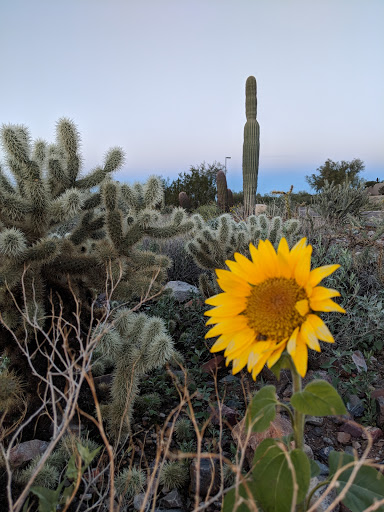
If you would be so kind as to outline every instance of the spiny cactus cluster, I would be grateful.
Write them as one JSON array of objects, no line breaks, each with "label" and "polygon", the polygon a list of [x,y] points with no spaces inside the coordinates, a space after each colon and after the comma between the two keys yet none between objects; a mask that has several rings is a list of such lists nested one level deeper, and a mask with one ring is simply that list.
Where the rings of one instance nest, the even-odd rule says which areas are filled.
[{"label": "spiny cactus cluster", "polygon": [[259,163],[260,135],[260,128],[257,119],[257,86],[255,76],[249,76],[246,81],[246,116],[247,120],[244,127],[243,160],[243,178],[244,206],[246,215],[253,214],[256,202],[256,196],[258,175]]},{"label": "spiny cactus cluster", "polygon": [[[166,272],[171,260],[165,256],[139,249],[144,237],[167,239],[188,232],[193,225],[182,208],[174,209],[169,220],[163,221],[157,207],[163,200],[163,188],[160,180],[152,176],[145,184],[121,185],[110,178],[111,173],[122,165],[124,157],[121,148],[113,148],[107,152],[104,163],[87,174],[81,175],[80,137],[76,127],[69,119],[60,119],[56,128],[56,143],[50,145],[40,140],[32,143],[27,128],[16,125],[3,125],[0,134],[7,164],[12,178],[0,168],[0,309],[2,322],[23,338],[25,326],[14,301],[42,328],[46,327],[48,314],[51,322],[51,296],[55,308],[63,307],[62,316],[72,322],[74,309],[73,292],[81,304],[81,322],[87,332],[91,316],[91,304],[101,292],[106,292],[106,272],[114,286],[113,299],[127,302],[144,297],[151,285],[151,294],[160,291],[166,279]],[[10,368],[20,365],[23,360],[11,334],[0,325],[0,354],[6,352],[11,359]],[[147,351],[159,365],[167,357],[159,358],[157,351],[161,349],[156,344]],[[147,335],[146,341],[157,339],[155,335],[149,337],[145,319],[139,316],[138,325]],[[36,340],[32,329],[29,343],[46,343],[44,339]],[[43,369],[46,361],[41,345],[39,353]],[[160,327],[156,327],[161,339],[167,344]],[[124,376],[128,381],[131,377],[126,367]],[[139,344],[140,335],[136,329],[135,339]],[[25,364],[26,374],[29,367]]]},{"label": "spiny cactus cluster", "polygon": [[[234,252],[239,252],[249,258],[249,243],[257,245],[259,241],[269,239],[276,248],[283,235],[291,246],[297,236],[300,225],[298,219],[291,219],[284,222],[280,217],[274,217],[270,221],[266,215],[250,216],[244,221],[238,223],[227,213],[217,218],[214,224],[206,222],[198,214],[191,217],[195,224],[193,239],[186,243],[186,249],[193,257],[198,266],[213,273],[215,269],[226,268],[225,260],[233,259]],[[211,276],[203,272],[200,276],[200,289],[204,296],[210,296],[218,292],[217,286]]]},{"label": "spiny cactus cluster", "polygon": [[115,438],[123,440],[130,433],[131,417],[134,403],[139,391],[139,385],[141,377],[150,370],[162,366],[171,359],[174,353],[173,341],[166,331],[164,321],[157,317],[149,317],[143,313],[137,314],[123,307],[115,313],[113,319],[114,327],[103,331],[101,325],[95,329],[95,336],[100,332],[100,339],[94,356],[101,358],[105,357],[112,361],[115,367],[111,391],[111,403],[103,405],[102,412],[107,419],[111,435]]}]

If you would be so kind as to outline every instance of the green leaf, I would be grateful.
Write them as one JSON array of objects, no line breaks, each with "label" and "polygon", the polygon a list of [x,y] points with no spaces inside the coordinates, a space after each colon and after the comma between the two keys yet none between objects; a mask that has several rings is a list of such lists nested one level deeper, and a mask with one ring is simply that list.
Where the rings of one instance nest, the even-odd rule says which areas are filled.
[{"label": "green leaf", "polygon": [[302,392],[293,393],[291,400],[291,405],[300,412],[307,415],[318,416],[337,415],[346,413],[346,408],[341,398],[335,389],[327,382],[323,380],[314,380],[307,385]]},{"label": "green leaf", "polygon": [[66,472],[66,477],[71,480],[76,480],[78,475],[79,469],[76,465],[76,456],[73,454],[70,458],[68,462],[68,464]]},{"label": "green leaf", "polygon": [[96,449],[91,452],[90,452],[88,447],[84,446],[79,443],[77,443],[77,448],[84,464],[82,473],[86,469],[95,457],[100,451],[101,447],[96,448]]},{"label": "green leaf", "polygon": [[278,360],[270,369],[274,374],[279,381],[280,379],[280,373],[282,369],[289,369],[290,367],[290,363],[289,361],[290,357],[287,353],[283,353]]},{"label": "green leaf", "polygon": [[[247,506],[247,505],[241,498],[245,500],[249,500],[249,497],[245,488],[243,484],[239,484],[238,489],[232,489],[225,495],[222,508],[222,512],[250,512],[254,509]],[[237,492],[237,501],[236,498],[236,490]]]},{"label": "green leaf", "polygon": [[320,468],[318,464],[312,459],[309,459],[310,464],[311,478],[312,478],[319,475],[320,473]]},{"label": "green leaf", "polygon": [[298,487],[296,502],[298,505],[305,499],[309,486],[311,472],[309,459],[302,450],[296,449],[290,452],[274,439],[266,439],[257,447],[254,458],[253,477],[255,495],[264,512],[290,512],[292,507],[294,481],[296,480]]},{"label": "green leaf", "polygon": [[39,486],[34,486],[29,490],[38,497],[39,501],[39,512],[56,512],[57,507],[59,500],[60,489],[54,490]]},{"label": "green leaf", "polygon": [[[363,465],[359,470],[353,482],[342,501],[345,506],[349,508],[352,512],[360,512],[367,509],[373,504],[375,500],[380,500],[384,499],[384,476],[374,468],[369,466]],[[332,451],[329,456],[329,465],[330,477],[332,477],[339,468],[353,461],[354,457],[343,452]],[[336,490],[338,494],[343,490],[353,470],[353,466],[342,472],[338,479],[340,485]],[[379,512],[384,512],[384,504],[376,509]]]},{"label": "green leaf", "polygon": [[252,426],[252,432],[261,432],[267,429],[276,416],[276,406],[278,403],[276,395],[276,390],[274,386],[266,386],[259,390],[255,395],[249,405],[247,411],[247,427]]}]

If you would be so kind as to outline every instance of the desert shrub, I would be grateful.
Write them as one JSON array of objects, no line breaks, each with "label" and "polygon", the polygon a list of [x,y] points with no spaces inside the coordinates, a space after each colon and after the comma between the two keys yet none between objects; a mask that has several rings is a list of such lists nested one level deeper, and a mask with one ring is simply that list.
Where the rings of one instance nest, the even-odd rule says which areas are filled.
[{"label": "desert shrub", "polygon": [[313,208],[324,218],[339,222],[343,222],[347,221],[349,217],[359,217],[361,213],[369,204],[368,193],[362,183],[355,187],[348,182],[336,185],[325,180],[325,184],[320,193],[315,196]]},{"label": "desert shrub", "polygon": [[220,213],[219,209],[215,201],[204,205],[201,205],[197,208],[194,211],[194,213],[200,214],[205,221],[209,220],[216,217],[221,214]]}]

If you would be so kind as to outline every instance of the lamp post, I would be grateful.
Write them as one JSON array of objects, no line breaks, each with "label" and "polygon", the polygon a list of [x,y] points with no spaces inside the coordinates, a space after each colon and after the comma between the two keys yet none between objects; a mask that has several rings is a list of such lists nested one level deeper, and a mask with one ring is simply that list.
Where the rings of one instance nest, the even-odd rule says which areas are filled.
[{"label": "lamp post", "polygon": [[226,156],[225,159],[225,176],[227,173],[227,159],[231,159],[231,158],[230,156]]}]

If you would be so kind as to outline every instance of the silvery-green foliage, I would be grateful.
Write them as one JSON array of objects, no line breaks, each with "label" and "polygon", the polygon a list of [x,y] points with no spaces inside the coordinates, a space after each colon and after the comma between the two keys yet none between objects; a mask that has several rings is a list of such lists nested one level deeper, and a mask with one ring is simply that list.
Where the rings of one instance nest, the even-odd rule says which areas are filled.
[{"label": "silvery-green foliage", "polygon": [[165,486],[168,489],[177,489],[181,488],[185,485],[188,480],[189,476],[189,470],[186,465],[179,461],[166,461],[163,465],[160,470],[159,476],[159,480],[160,484]]},{"label": "silvery-green foliage", "polygon": [[347,181],[342,184],[336,185],[325,180],[325,184],[320,193],[315,196],[315,201],[313,207],[318,213],[324,217],[332,220],[345,222],[349,216],[358,217],[364,209],[369,203],[369,195],[363,183],[355,187]]},{"label": "silvery-green foliage", "polygon": [[[377,256],[369,250],[365,251],[356,258],[348,249],[342,247],[337,244],[326,247],[320,243],[315,245],[312,261],[312,268],[337,262],[342,266],[320,284],[324,286],[338,290],[342,296],[336,301],[347,311],[342,315],[335,315],[321,314],[334,336],[338,349],[347,350],[382,350],[384,335],[384,290],[378,274],[379,270]],[[325,343],[321,345],[323,350],[331,350],[332,346]]]},{"label": "silvery-green foliage", "polygon": [[[58,483],[60,474],[58,469],[54,465],[50,463],[49,458],[37,475],[34,481],[34,485],[43,487],[51,489],[55,487]],[[38,456],[31,461],[26,468],[15,473],[14,477],[17,482],[21,484],[27,484],[35,472],[38,465],[42,456]]]},{"label": "silvery-green foliage", "polygon": [[178,441],[185,441],[190,440],[193,436],[194,431],[193,428],[191,421],[187,418],[180,418],[175,424],[174,430],[175,434],[176,437]]},{"label": "silvery-green foliage", "polygon": [[134,468],[128,468],[130,469],[125,469],[119,473],[115,479],[115,491],[118,496],[123,496],[127,499],[131,498],[143,491],[146,481],[146,476],[143,470]]}]

